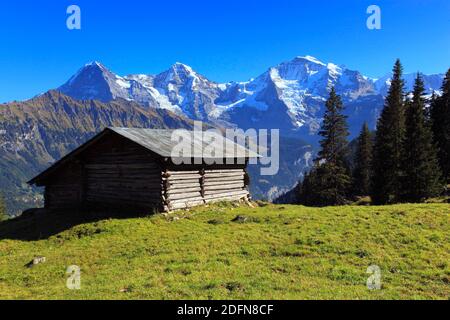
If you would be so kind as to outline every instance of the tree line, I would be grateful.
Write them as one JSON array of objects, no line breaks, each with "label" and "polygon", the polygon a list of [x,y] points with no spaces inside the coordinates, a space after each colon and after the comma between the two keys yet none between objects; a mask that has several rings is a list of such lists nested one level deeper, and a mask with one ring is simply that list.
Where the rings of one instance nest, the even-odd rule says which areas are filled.
[{"label": "tree line", "polygon": [[406,94],[401,62],[397,60],[394,66],[390,89],[385,99],[384,107],[378,120],[375,133],[370,132],[367,123],[364,123],[357,141],[353,160],[350,154],[347,119],[343,112],[344,108],[341,98],[332,87],[326,105],[323,123],[319,133],[321,137],[319,153],[310,172],[306,173],[296,192],[300,204],[311,206],[323,206],[348,204],[358,197],[370,196],[373,204],[377,205],[407,202],[418,203],[442,194],[450,180],[450,68],[447,72],[442,87],[442,93],[439,97],[433,92],[431,99],[427,99],[423,79],[419,72],[416,77],[413,92]]}]

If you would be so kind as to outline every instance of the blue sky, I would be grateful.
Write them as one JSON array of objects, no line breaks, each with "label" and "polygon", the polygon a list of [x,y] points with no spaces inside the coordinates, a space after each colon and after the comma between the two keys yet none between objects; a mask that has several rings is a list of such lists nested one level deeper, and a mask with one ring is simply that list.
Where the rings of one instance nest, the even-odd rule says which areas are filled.
[{"label": "blue sky", "polygon": [[[425,73],[445,72],[450,66],[450,0],[396,0],[386,1],[344,0],[340,1],[320,0],[275,0],[271,1],[241,0],[154,1],[50,0],[7,0],[0,3],[0,102],[25,99],[60,85],[88,61],[98,60],[120,75],[135,73],[159,73],[178,61],[188,64],[211,80],[222,82],[233,80],[242,81],[260,74],[270,67],[299,55],[312,55],[324,61],[334,62],[358,70],[371,77],[381,76],[390,70],[396,57],[401,58],[407,72],[421,71]],[[81,7],[82,30],[69,31],[66,27],[66,9],[72,3]],[[366,26],[366,8],[374,3],[381,8],[382,30],[369,30]]]}]

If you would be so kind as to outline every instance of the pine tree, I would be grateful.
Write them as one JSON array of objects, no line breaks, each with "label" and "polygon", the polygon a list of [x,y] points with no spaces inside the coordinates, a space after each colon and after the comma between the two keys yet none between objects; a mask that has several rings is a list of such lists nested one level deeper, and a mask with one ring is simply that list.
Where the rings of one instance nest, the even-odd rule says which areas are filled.
[{"label": "pine tree", "polygon": [[346,116],[342,113],[344,108],[340,96],[336,94],[335,88],[333,87],[330,92],[329,97],[325,104],[326,108],[322,127],[319,133],[323,138],[320,142],[321,149],[318,155],[318,160],[343,166],[345,164],[345,160],[348,154],[348,141],[347,139],[349,135],[348,128],[346,121]]},{"label": "pine tree", "polygon": [[443,190],[443,186],[440,180],[441,176],[435,147],[433,143],[431,130],[426,120],[424,111],[426,102],[424,97],[425,91],[424,84],[421,75],[418,73],[415,82],[412,101],[408,102],[406,109],[405,125],[406,129],[404,144],[403,166],[405,175],[403,181],[403,200],[410,202],[421,202],[430,197],[438,195]]},{"label": "pine tree", "polygon": [[306,176],[302,185],[302,194],[301,199],[303,204],[316,206],[339,205],[346,203],[350,184],[350,179],[348,167],[345,160],[348,153],[348,143],[347,138],[349,134],[345,116],[342,114],[343,110],[343,105],[341,99],[336,93],[332,87],[329,98],[326,103],[326,109],[320,135],[324,138],[320,141],[321,149],[315,162],[315,166],[311,172]]},{"label": "pine tree", "polygon": [[450,69],[449,69],[444,80],[442,88],[442,96],[434,99],[431,104],[430,110],[431,126],[432,126],[433,138],[438,148],[438,156],[440,165],[442,170],[443,176],[447,183],[450,183]]},{"label": "pine tree", "polygon": [[428,101],[430,106],[429,108],[425,108],[425,116],[427,123],[432,131],[432,125],[431,110],[435,104],[437,99],[437,96],[434,90],[433,91],[431,94],[431,96]]},{"label": "pine tree", "polygon": [[355,159],[355,168],[353,174],[353,191],[354,195],[363,196],[369,195],[370,191],[370,186],[372,174],[372,137],[367,124],[366,121],[363,126],[360,134],[358,138]]},{"label": "pine tree", "polygon": [[314,193],[312,180],[313,180],[314,173],[314,169],[309,172],[305,173],[303,180],[300,185],[299,189],[298,190],[299,194],[298,195],[298,203],[309,206],[313,204],[315,201],[314,196],[315,198],[315,193]]},{"label": "pine tree", "polygon": [[399,60],[397,60],[393,69],[393,75],[390,88],[385,101],[385,105],[377,124],[377,129],[374,148],[373,161],[373,175],[371,193],[373,204],[382,204],[391,203],[399,201],[402,193],[402,159],[405,131],[404,116],[404,82],[402,79],[402,66]]}]

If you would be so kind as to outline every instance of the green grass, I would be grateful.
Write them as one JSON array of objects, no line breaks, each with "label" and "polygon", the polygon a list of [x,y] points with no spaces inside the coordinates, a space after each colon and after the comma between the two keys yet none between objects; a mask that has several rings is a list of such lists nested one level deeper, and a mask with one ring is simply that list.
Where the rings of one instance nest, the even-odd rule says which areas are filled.
[{"label": "green grass", "polygon": [[[221,204],[165,216],[159,215],[144,217],[100,220],[76,225],[41,240],[16,240],[40,231],[36,228],[37,218],[8,222],[0,225],[0,267],[0,299],[450,299],[450,204],[399,205],[379,207],[355,206],[321,208],[281,205],[267,205],[255,208]],[[66,289],[66,268],[70,265],[81,266],[81,290]],[[381,268],[382,289],[373,291],[367,289],[367,267],[374,264]],[[47,261],[32,268],[23,266],[36,256],[45,256]],[[231,222],[238,215],[246,217],[246,222]]]}]

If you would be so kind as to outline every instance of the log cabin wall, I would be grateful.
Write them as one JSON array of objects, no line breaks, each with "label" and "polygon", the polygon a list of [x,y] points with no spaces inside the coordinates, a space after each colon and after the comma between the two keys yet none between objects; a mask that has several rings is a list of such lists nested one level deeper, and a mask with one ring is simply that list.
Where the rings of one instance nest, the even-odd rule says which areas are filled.
[{"label": "log cabin wall", "polygon": [[245,180],[245,165],[235,165],[231,166],[221,165],[213,166],[201,165],[199,166],[169,166],[163,174],[164,189],[165,211],[181,209],[224,200],[232,201],[249,198],[249,192]]},{"label": "log cabin wall", "polygon": [[238,200],[250,196],[244,181],[245,171],[243,167],[239,169],[207,169],[204,173],[204,197],[206,203],[224,200]]},{"label": "log cabin wall", "polygon": [[223,162],[227,164],[209,164],[211,159],[204,159],[200,153],[193,165],[175,165],[169,151],[173,144],[170,130],[133,129],[123,128],[108,128],[86,143],[73,151],[33,179],[28,183],[46,187],[45,196],[45,208],[80,208],[130,210],[134,211],[138,209],[143,213],[151,211],[170,211],[225,200],[250,199],[248,188],[249,181],[246,169],[249,158],[227,158],[234,163]]},{"label": "log cabin wall", "polygon": [[162,174],[160,165],[157,159],[151,155],[148,151],[136,144],[117,136],[113,136],[98,143],[94,148],[90,148],[83,154],[84,172],[84,201],[87,207],[92,208],[105,208],[135,210],[137,209],[148,210],[160,209],[162,204]]},{"label": "log cabin wall", "polygon": [[45,208],[52,209],[79,209],[81,205],[82,193],[82,165],[78,162],[72,162],[63,166],[60,170],[59,174],[48,181],[45,189],[44,196]]},{"label": "log cabin wall", "polygon": [[201,171],[199,169],[195,170],[166,170],[163,175],[164,185],[164,197],[166,206],[165,211],[167,211],[190,207],[203,204],[202,189],[201,179],[202,179]]}]

